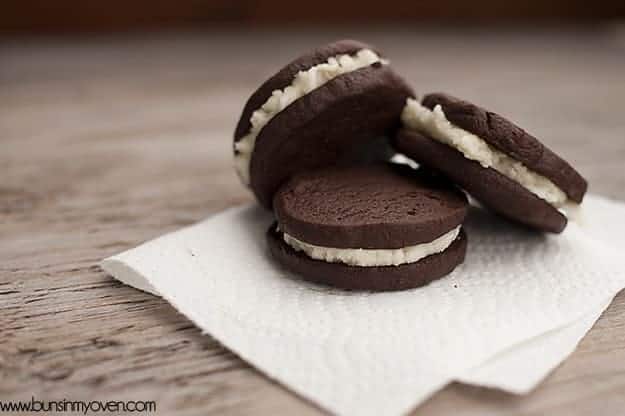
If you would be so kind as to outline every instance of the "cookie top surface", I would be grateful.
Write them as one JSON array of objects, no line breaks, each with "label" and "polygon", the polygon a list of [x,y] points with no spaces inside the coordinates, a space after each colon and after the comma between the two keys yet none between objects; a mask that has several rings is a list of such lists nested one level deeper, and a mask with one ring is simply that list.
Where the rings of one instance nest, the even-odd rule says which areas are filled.
[{"label": "cookie top surface", "polygon": [[405,166],[387,164],[367,166],[337,167],[298,174],[282,186],[275,196],[273,203],[280,230],[304,242],[325,247],[381,249],[400,248],[432,241],[460,225],[466,216],[468,202],[464,194],[448,183],[423,171],[417,171]]},{"label": "cookie top surface", "polygon": [[569,199],[575,202],[581,202],[587,189],[587,182],[576,170],[537,139],[510,121],[500,115],[482,108],[474,104],[443,93],[433,93],[425,96],[422,101],[422,105],[432,110],[439,104],[447,119],[455,125],[479,137],[494,148],[520,162],[529,169],[549,179],[563,191]]}]

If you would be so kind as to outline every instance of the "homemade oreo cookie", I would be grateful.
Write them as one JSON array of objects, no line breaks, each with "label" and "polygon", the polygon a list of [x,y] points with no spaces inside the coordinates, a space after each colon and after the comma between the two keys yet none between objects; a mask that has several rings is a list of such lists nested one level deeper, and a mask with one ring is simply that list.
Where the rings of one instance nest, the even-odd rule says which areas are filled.
[{"label": "homemade oreo cookie", "polygon": [[346,40],[323,46],[294,60],[267,81],[248,99],[234,134],[234,156],[236,169],[243,183],[250,187],[261,204],[270,209],[273,196],[281,184],[298,172],[339,164],[362,145],[379,136],[393,134],[400,124],[399,117],[407,97],[414,95],[411,88],[390,68],[387,61],[372,47],[356,41]]},{"label": "homemade oreo cookie", "polygon": [[467,200],[463,193],[444,180],[404,166],[387,165],[336,167],[300,173],[284,184],[274,196],[273,203],[277,222],[270,227],[267,236],[271,253],[282,265],[311,281],[344,289],[380,291],[399,290],[422,286],[449,273],[464,260],[467,240],[461,225],[467,213]]},{"label": "homemade oreo cookie", "polygon": [[565,228],[567,219],[563,212],[575,212],[587,189],[587,182],[577,171],[534,137],[503,117],[470,103],[445,94],[427,94],[421,102],[409,98],[402,114],[403,127],[398,134],[394,142],[396,149],[423,165],[440,171],[487,207],[507,218],[537,229],[557,233]]}]

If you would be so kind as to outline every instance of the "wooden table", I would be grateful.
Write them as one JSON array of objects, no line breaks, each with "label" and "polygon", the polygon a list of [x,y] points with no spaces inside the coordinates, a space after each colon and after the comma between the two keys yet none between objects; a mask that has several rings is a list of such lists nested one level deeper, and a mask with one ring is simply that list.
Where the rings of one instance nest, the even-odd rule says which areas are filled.
[{"label": "wooden table", "polygon": [[[599,27],[582,29],[506,31],[469,30],[461,31],[394,29],[302,31],[298,33],[259,32],[222,32],[109,37],[3,40],[0,55],[0,399],[112,399],[157,400],[158,409],[167,414],[318,414],[320,410],[270,381],[200,331],[164,301],[115,282],[96,265],[101,259],[250,199],[231,169],[231,134],[245,99],[259,82],[293,56],[311,46],[349,34],[378,44],[420,92],[445,90],[476,101],[508,115],[560,152],[586,175],[593,191],[625,200],[625,38],[622,27]],[[622,414],[625,403],[625,294],[621,293],[577,349],[533,394],[523,397],[457,384],[445,388],[417,410],[422,415],[546,414],[557,415]]]}]

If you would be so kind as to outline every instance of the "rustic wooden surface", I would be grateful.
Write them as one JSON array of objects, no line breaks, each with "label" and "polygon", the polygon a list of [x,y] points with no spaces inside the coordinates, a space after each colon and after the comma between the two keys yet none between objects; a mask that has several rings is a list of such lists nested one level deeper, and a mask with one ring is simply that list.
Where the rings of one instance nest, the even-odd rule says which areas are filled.
[{"label": "rustic wooden surface", "polygon": [[[378,44],[420,92],[445,90],[470,98],[513,117],[573,162],[590,180],[592,191],[625,200],[625,36],[619,27],[555,31],[462,32],[362,30],[288,33],[198,33],[80,39],[2,40],[0,56],[0,399],[63,398],[157,400],[158,409],[166,414],[318,414],[320,410],[267,379],[198,330],[163,301],[115,282],[96,265],[101,259],[250,199],[230,168],[231,133],[240,108],[255,86],[287,59],[310,46],[349,34]],[[574,353],[533,394],[523,397],[457,384],[446,388],[416,410],[423,415],[545,414],[558,415],[622,414],[625,403],[625,294],[621,293]]]}]

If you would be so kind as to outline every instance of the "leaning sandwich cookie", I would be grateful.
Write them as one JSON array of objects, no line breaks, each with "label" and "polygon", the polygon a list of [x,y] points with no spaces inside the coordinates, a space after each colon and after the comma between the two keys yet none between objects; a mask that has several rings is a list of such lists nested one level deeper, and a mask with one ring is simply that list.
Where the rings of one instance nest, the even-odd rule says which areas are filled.
[{"label": "leaning sandwich cookie", "polygon": [[294,60],[260,86],[247,101],[234,134],[234,156],[235,168],[242,182],[250,187],[261,204],[270,209],[274,194],[282,183],[298,172],[321,167],[339,164],[362,145],[377,137],[393,133],[399,126],[399,115],[407,98],[413,95],[411,88],[390,68],[387,61],[373,47],[356,41],[345,40],[323,46]]},{"label": "leaning sandwich cookie", "polygon": [[463,188],[485,206],[509,219],[540,230],[557,233],[562,231],[567,223],[566,212],[574,212],[582,200],[587,189],[587,182],[577,171],[534,137],[500,115],[485,110],[473,104],[445,94],[436,93],[425,96],[421,102],[410,97],[402,113],[403,127],[393,141],[397,150],[421,164],[439,171]]},{"label": "leaning sandwich cookie", "polygon": [[380,291],[399,290],[422,286],[449,273],[464,260],[467,241],[461,226],[467,212],[467,200],[463,193],[445,181],[405,166],[386,164],[366,166],[335,167],[301,173],[295,176],[281,187],[274,197],[273,204],[277,221],[266,233],[271,253],[282,265],[310,281],[344,289]]}]

